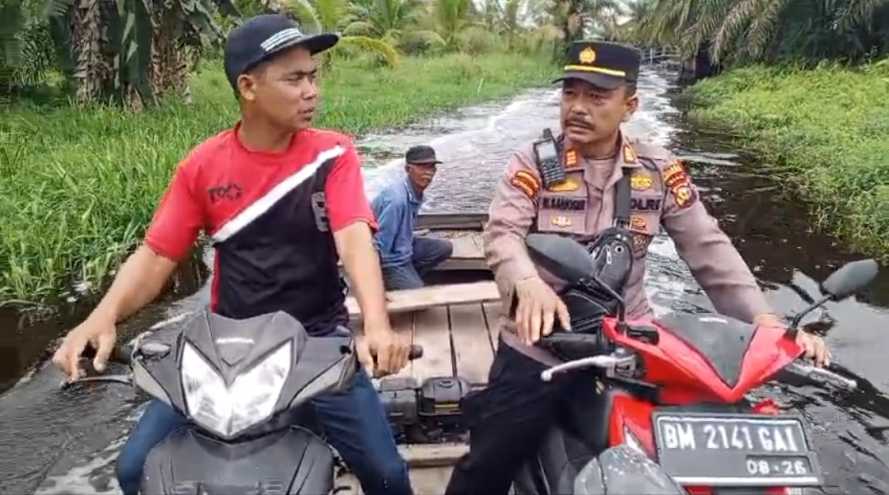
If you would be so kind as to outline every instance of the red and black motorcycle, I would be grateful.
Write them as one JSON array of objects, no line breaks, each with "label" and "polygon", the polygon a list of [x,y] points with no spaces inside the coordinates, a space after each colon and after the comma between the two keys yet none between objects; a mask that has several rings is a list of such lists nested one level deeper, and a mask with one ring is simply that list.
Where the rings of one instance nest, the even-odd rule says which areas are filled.
[{"label": "red and black motorcycle", "polygon": [[[530,254],[544,268],[570,284],[562,294],[572,316],[572,332],[556,331],[541,342],[568,361],[542,372],[542,381],[589,378],[571,400],[563,421],[549,433],[536,458],[521,469],[513,486],[522,495],[566,494],[657,493],[799,493],[804,488],[822,485],[822,471],[801,416],[782,412],[769,399],[751,403],[744,396],[784,372],[848,389],[856,388],[856,382],[835,371],[815,367],[799,359],[803,351],[794,340],[802,316],[827,302],[846,298],[869,284],[877,274],[877,263],[868,259],[845,265],[820,284],[824,297],[796,317],[788,328],[752,325],[717,314],[684,314],[643,321],[625,320],[622,298],[596,277],[589,251],[576,241],[554,235],[532,234],[527,241]],[[602,292],[616,302],[617,314],[602,314]]]}]

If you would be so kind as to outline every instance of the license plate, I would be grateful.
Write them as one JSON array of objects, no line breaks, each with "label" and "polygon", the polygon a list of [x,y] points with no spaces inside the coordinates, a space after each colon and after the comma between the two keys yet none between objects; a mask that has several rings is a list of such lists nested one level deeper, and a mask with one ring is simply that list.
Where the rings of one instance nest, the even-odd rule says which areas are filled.
[{"label": "license plate", "polygon": [[681,412],[677,413],[655,412],[653,418],[658,459],[661,467],[679,483],[687,485],[730,486],[820,486],[821,472],[815,454],[809,448],[802,421],[795,417]]}]

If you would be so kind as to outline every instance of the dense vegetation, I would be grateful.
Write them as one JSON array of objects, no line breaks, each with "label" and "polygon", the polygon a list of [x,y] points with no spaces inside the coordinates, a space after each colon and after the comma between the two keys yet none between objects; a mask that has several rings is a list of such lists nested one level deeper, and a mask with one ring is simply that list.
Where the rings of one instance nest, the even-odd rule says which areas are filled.
[{"label": "dense vegetation", "polygon": [[889,153],[889,59],[854,69],[827,64],[816,69],[781,68],[758,66],[733,70],[719,77],[698,83],[691,92],[699,108],[691,114],[700,124],[733,129],[746,146],[763,154],[767,161],[780,165],[776,173],[784,180],[798,187],[802,196],[814,205],[819,226],[829,228],[861,250],[889,260]]}]

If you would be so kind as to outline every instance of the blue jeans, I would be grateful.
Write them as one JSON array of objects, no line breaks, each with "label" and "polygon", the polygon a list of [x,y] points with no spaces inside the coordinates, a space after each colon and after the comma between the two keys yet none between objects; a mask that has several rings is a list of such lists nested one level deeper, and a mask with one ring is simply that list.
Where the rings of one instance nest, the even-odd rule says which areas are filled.
[{"label": "blue jeans", "polygon": [[[365,493],[369,495],[408,495],[412,493],[406,465],[397,450],[392,433],[381,402],[365,370],[360,370],[355,376],[353,386],[347,391],[319,396],[311,401],[328,441],[340,454],[360,482]],[[185,423],[185,419],[165,403],[155,400],[150,403],[121,451],[117,464],[117,479],[125,495],[134,495],[138,493],[144,462],[151,448],[160,442],[175,428]]]},{"label": "blue jeans", "polygon": [[423,287],[424,283],[421,276],[449,258],[453,251],[453,244],[447,240],[423,237],[414,237],[412,248],[413,253],[410,261],[403,264],[391,266],[382,266],[384,283],[386,290],[413,289]]}]

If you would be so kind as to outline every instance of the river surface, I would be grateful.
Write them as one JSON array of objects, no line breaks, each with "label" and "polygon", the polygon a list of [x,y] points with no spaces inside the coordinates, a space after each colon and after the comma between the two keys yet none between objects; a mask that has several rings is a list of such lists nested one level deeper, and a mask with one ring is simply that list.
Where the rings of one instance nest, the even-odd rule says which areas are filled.
[{"label": "river surface", "polygon": [[[62,377],[46,363],[50,342],[84,315],[74,304],[57,317],[39,321],[0,311],[0,409],[0,494],[81,494],[118,493],[113,473],[117,452],[144,407],[144,398],[125,386],[100,384],[63,391],[57,389]],[[809,294],[817,294],[818,282],[844,262],[862,258],[813,228],[805,206],[767,165],[739,151],[719,135],[691,126],[673,100],[676,92],[669,74],[647,69],[640,79],[641,109],[626,127],[628,133],[670,148],[688,163],[704,200],[759,278],[773,307],[788,316],[806,307]],[[809,318],[823,321],[835,360],[846,365],[866,382],[865,391],[849,394],[822,387],[769,384],[756,392],[807,418],[826,478],[826,493],[889,493],[889,349],[889,274],[887,270],[869,290],[853,299],[833,304]],[[512,152],[537,136],[545,125],[558,129],[558,91],[547,88],[531,90],[508,100],[472,107],[420,122],[405,129],[363,136],[357,143],[364,158],[364,172],[370,197],[402,174],[401,154],[412,144],[432,144],[444,162],[428,193],[425,212],[476,212],[486,210],[492,190]],[[653,241],[645,287],[658,313],[703,311],[712,307],[664,234]],[[207,284],[199,285],[187,274],[180,277],[177,290],[121,327],[121,336],[131,336],[156,323],[195,308],[207,301]]]}]

